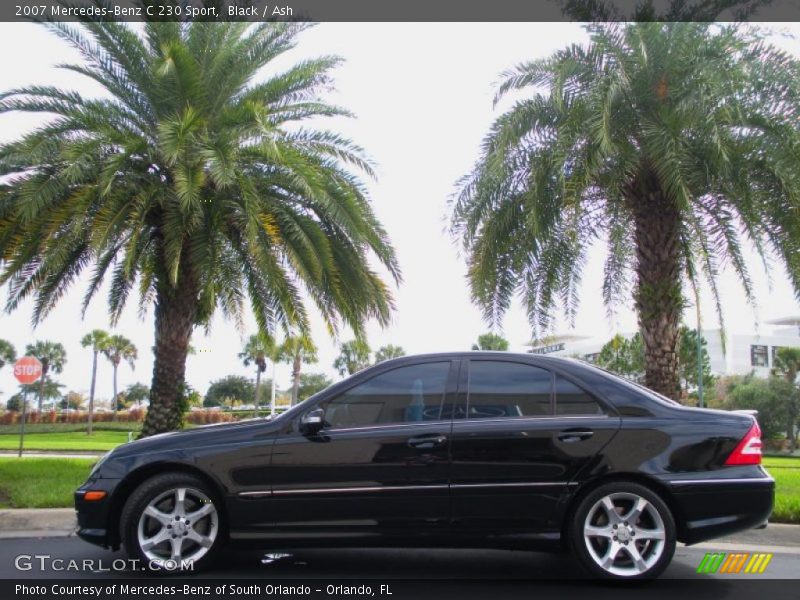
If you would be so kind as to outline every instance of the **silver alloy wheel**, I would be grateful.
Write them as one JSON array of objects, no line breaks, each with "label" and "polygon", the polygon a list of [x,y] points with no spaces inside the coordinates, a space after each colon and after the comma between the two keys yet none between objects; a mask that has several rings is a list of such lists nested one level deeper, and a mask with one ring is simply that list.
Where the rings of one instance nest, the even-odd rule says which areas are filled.
[{"label": "silver alloy wheel", "polygon": [[656,564],[663,554],[665,547],[666,530],[663,519],[654,505],[644,498],[634,493],[621,492],[609,494],[597,501],[588,512],[583,528],[584,542],[591,557],[600,568],[613,575],[624,577],[630,577],[644,574]]},{"label": "silver alloy wheel", "polygon": [[209,497],[197,488],[181,487],[166,491],[150,501],[140,516],[137,532],[138,544],[143,554],[151,561],[153,566],[158,566],[174,569],[202,558],[212,547],[217,537],[219,529],[219,520],[217,510]]}]

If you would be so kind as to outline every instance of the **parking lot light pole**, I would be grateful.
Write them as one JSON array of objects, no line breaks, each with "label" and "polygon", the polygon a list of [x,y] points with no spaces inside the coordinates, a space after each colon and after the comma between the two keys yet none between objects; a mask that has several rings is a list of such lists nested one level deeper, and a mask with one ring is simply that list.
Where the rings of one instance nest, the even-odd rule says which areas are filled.
[{"label": "parking lot light pole", "polygon": [[697,314],[697,330],[696,328],[697,336],[696,344],[697,362],[697,375],[698,397],[698,406],[703,409],[704,406],[703,391],[703,375],[702,352],[702,342],[701,337],[702,333],[701,326],[701,318],[699,302],[696,302]]}]

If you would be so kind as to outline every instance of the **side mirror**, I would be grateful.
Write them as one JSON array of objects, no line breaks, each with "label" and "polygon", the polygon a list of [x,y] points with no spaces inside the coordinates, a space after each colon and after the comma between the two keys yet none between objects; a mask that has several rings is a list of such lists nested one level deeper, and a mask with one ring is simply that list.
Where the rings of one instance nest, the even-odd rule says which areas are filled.
[{"label": "side mirror", "polygon": [[299,426],[301,433],[305,435],[313,435],[319,432],[324,426],[324,411],[321,407],[308,412],[301,418]]}]

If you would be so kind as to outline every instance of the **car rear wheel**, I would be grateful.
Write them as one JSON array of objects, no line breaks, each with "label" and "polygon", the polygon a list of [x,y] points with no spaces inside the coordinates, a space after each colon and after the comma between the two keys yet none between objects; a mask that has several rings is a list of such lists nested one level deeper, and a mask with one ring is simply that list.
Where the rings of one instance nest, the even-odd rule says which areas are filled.
[{"label": "car rear wheel", "polygon": [[206,483],[194,476],[177,473],[165,473],[147,480],[136,489],[125,504],[121,517],[122,542],[128,556],[139,560],[141,565],[150,570],[162,573],[196,571],[206,567],[213,559],[223,542],[223,525],[219,502]]},{"label": "car rear wheel", "polygon": [[570,536],[572,547],[583,566],[593,575],[604,578],[623,579],[645,579],[654,578],[661,574],[671,561],[676,545],[676,530],[674,520],[667,506],[659,496],[645,486],[627,482],[613,482],[601,486],[589,493],[580,503],[575,512]]}]

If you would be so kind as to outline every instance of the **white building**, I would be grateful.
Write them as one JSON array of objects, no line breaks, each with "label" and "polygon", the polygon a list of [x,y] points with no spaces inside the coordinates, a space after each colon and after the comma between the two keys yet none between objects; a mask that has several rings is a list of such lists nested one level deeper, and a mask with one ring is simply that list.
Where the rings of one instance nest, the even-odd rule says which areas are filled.
[{"label": "white building", "polygon": [[[720,375],[744,375],[754,371],[757,376],[767,377],[773,365],[774,355],[778,348],[787,346],[800,347],[800,315],[768,321],[763,332],[755,334],[727,333],[724,352],[720,329],[704,329],[702,333],[706,340],[712,374]],[[548,337],[544,342],[531,342],[528,352],[536,354],[546,354],[556,356],[575,356],[594,363],[601,349],[609,340],[569,334]],[[632,337],[633,333],[627,333],[625,337]]]}]

